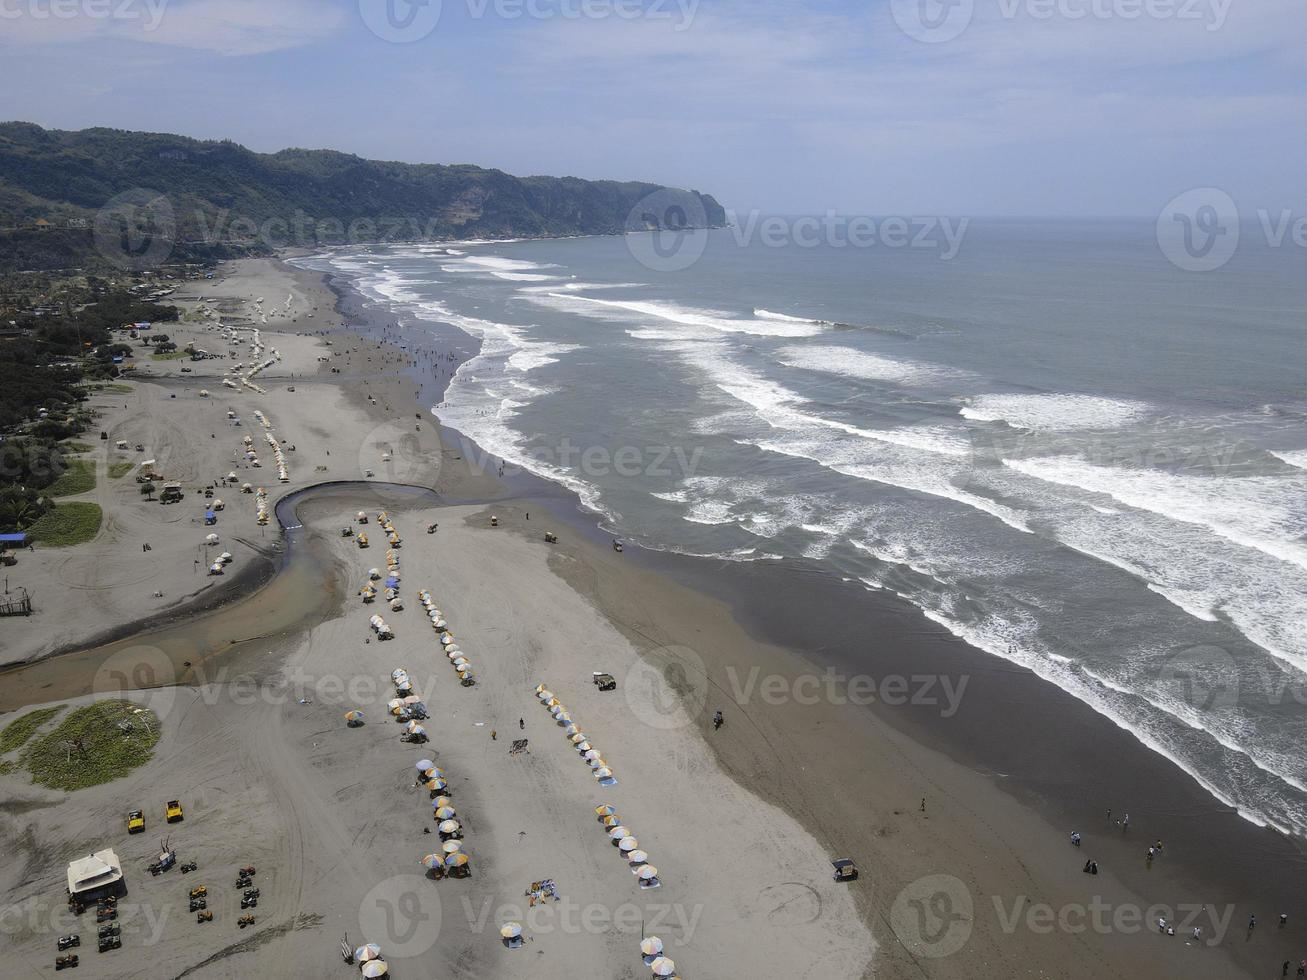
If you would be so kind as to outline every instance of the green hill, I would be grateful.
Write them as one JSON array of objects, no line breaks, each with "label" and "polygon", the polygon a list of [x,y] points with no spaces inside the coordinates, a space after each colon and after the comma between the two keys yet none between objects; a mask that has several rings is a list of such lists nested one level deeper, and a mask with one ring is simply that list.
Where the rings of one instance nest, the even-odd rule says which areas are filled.
[{"label": "green hill", "polygon": [[47,130],[31,123],[0,123],[0,230],[0,270],[92,265],[104,260],[106,236],[134,231],[138,241],[167,239],[171,257],[220,257],[234,247],[242,249],[441,238],[532,237],[615,233],[656,224],[704,227],[723,225],[725,212],[711,196],[639,182],[591,181],[567,177],[519,177],[470,165],[410,164],[367,160],[335,151],[290,149],[273,154],[258,154],[230,141],[202,141],[180,136],[95,128],[76,132]]}]

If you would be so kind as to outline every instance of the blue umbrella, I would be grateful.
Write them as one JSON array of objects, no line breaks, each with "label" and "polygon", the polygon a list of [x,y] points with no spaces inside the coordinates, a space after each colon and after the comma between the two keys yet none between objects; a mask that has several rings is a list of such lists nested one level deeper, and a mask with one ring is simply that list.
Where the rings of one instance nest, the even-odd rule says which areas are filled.
[{"label": "blue umbrella", "polygon": [[396,588],[400,585],[398,577],[390,576],[385,581],[385,586],[391,588]]}]

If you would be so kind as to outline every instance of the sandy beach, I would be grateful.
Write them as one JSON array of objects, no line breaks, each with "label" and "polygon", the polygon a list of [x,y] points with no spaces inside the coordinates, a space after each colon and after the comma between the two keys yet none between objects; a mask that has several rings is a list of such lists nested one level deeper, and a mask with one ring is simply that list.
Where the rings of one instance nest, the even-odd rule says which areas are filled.
[{"label": "sandy beach", "polygon": [[[342,305],[318,277],[269,260],[227,264],[217,280],[191,284],[185,307],[253,328],[282,359],[254,379],[265,392],[222,388],[231,360],[145,362],[131,393],[96,396],[109,439],[95,445],[104,528],[87,546],[24,554],[10,576],[34,593],[37,615],[4,625],[3,661],[39,661],[0,679],[6,724],[18,708],[123,693],[105,678],[148,674],[173,685],[129,694],[159,714],[164,732],[152,762],[119,781],[65,795],[1,775],[0,833],[14,859],[0,873],[11,962],[31,973],[53,972],[54,936],[91,928],[68,918],[61,893],[66,862],[100,846],[118,847],[128,872],[121,951],[81,957],[91,976],[315,976],[340,966],[338,941],[380,943],[394,976],[645,977],[641,935],[659,935],[682,977],[1263,977],[1292,955],[1294,935],[1274,928],[1280,884],[1260,896],[1208,866],[1174,834],[1198,794],[1158,759],[1135,770],[1178,806],[1140,811],[1129,838],[1093,802],[1067,815],[1066,797],[1005,788],[1008,775],[967,757],[945,735],[969,732],[979,702],[1009,707],[1011,730],[989,731],[1010,746],[1047,735],[1044,712],[1075,720],[1068,745],[1093,736],[1108,754],[1133,761],[1145,751],[1096,727],[1072,706],[1033,707],[1047,692],[1025,673],[961,654],[894,610],[872,609],[861,646],[888,646],[872,688],[853,698],[848,678],[785,633],[736,616],[746,597],[695,580],[717,576],[710,564],[615,553],[559,491],[478,471],[417,402],[409,352],[377,341],[356,298]],[[419,861],[440,845],[429,792],[415,785],[415,760],[426,757],[446,772],[472,876],[430,881]],[[387,568],[376,513],[387,510],[401,535],[402,611],[360,599],[369,568]],[[166,507],[142,499],[132,478],[107,479],[113,461],[151,457],[187,490],[184,502]],[[386,713],[400,666],[429,706],[429,744],[407,745]],[[661,888],[643,890],[595,814],[599,804],[613,805],[658,870]],[[534,693],[544,683],[566,706],[618,779],[604,788]],[[268,487],[270,504],[312,485],[341,483],[303,497],[287,518],[296,537],[289,568],[276,520],[260,528],[245,482]],[[144,874],[162,832],[162,801],[179,796],[188,810],[171,841],[197,873]],[[428,588],[474,669],[476,686],[460,685],[416,596]],[[261,411],[289,461],[289,481],[242,464],[245,434],[265,445]],[[1231,845],[1254,843],[1267,866],[1284,865],[1292,848],[1231,817],[1219,831]],[[235,869],[253,862],[262,894],[254,930],[237,930]],[[822,623],[843,615],[797,585],[762,581],[757,594],[780,594]],[[236,471],[216,528],[203,526],[204,487]],[[166,329],[179,342],[210,347],[219,332],[201,317]],[[214,922],[198,925],[184,904],[194,882],[216,894]],[[233,557],[224,576],[207,576],[207,532]],[[530,906],[525,892],[544,878],[556,882],[558,901]],[[135,805],[147,810],[147,833],[128,838],[122,818]],[[859,881],[832,881],[831,859],[855,858]],[[510,920],[524,925],[524,948],[507,949],[498,932]],[[1164,834],[1167,854],[1142,874],[1142,850]],[[396,635],[381,643],[367,625],[380,612]],[[596,670],[613,674],[618,689],[602,693],[590,680]],[[380,482],[433,488],[439,496],[403,494]],[[367,724],[349,729],[342,715],[361,708]],[[1177,924],[1175,937],[1158,933],[1158,916]],[[1104,864],[1097,877],[1080,871],[1090,857]],[[1263,925],[1245,937],[1245,921],[1255,911]],[[1029,699],[1024,715],[1003,699]]]}]

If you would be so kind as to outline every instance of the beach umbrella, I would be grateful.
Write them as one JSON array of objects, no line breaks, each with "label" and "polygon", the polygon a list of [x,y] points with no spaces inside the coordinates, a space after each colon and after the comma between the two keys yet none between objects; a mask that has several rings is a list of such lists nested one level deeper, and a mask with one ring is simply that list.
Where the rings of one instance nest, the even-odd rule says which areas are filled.
[{"label": "beach umbrella", "polygon": [[[403,699],[396,698],[388,702],[388,708],[392,710],[403,706]],[[419,763],[419,768],[421,767]]]},{"label": "beach umbrella", "polygon": [[580,730],[578,726],[574,723],[568,723],[565,728],[565,732],[569,737],[578,734]]},{"label": "beach umbrella", "polygon": [[428,870],[433,870],[439,867],[443,866],[443,856],[439,854],[428,854],[422,859],[422,863]]},{"label": "beach umbrella", "polygon": [[591,749],[582,753],[582,757],[588,761],[596,760],[600,760],[600,754],[598,750]]},{"label": "beach umbrella", "polygon": [[608,830],[608,835],[611,839],[616,840],[631,836],[629,830],[620,824]]},{"label": "beach umbrella", "polygon": [[442,805],[435,810],[435,818],[442,821],[451,820],[456,816],[456,811],[452,806],[446,805]]},{"label": "beach umbrella", "polygon": [[611,769],[605,767],[595,770],[594,773],[595,777],[601,780],[611,778],[613,774]]},{"label": "beach umbrella", "polygon": [[638,841],[633,837],[627,837],[618,841],[619,850],[624,853],[629,853],[638,849]]},{"label": "beach umbrella", "polygon": [[445,774],[442,769],[432,764],[422,772],[427,779],[441,779],[445,778]]},{"label": "beach umbrella", "polygon": [[384,961],[378,960],[374,960],[361,965],[361,972],[362,976],[371,980],[388,975],[388,965]]},{"label": "beach umbrella", "polygon": [[206,536],[206,542],[210,544],[217,544],[219,541],[219,536],[215,533],[211,533]]},{"label": "beach umbrella", "polygon": [[381,574],[378,568],[372,567],[374,568],[369,569],[368,574],[369,579],[373,580],[373,581],[381,579]]},{"label": "beach umbrella", "polygon": [[634,865],[633,869],[633,873],[638,872],[640,866],[647,864],[648,860],[648,855],[645,851],[637,849],[626,854],[627,859]]},{"label": "beach umbrella", "polygon": [[546,703],[553,699],[553,694],[547,690],[542,690],[537,692],[538,699]]},{"label": "beach umbrella", "polygon": [[575,745],[587,740],[585,736],[582,732],[578,732],[575,734],[570,736],[569,740]]},{"label": "beach umbrella", "polygon": [[560,714],[565,713],[566,710],[561,703],[553,705],[550,709],[550,714],[557,718]]},{"label": "beach umbrella", "polygon": [[219,555],[219,560],[225,563],[230,563],[233,559],[233,555],[229,552],[224,552]]},{"label": "beach umbrella", "polygon": [[589,767],[593,770],[597,770],[604,768],[605,764],[603,760],[599,755],[596,750],[590,750],[594,753],[594,757],[587,760]]},{"label": "beach umbrella", "polygon": [[453,666],[459,670],[465,669],[471,664],[465,659],[461,657],[453,661]]},{"label": "beach umbrella", "polygon": [[445,854],[450,855],[460,852],[462,848],[462,842],[455,840],[448,840],[441,846]]},{"label": "beach umbrella", "polygon": [[546,690],[545,684],[539,684],[535,689],[535,693],[538,695]]},{"label": "beach umbrella", "polygon": [[404,697],[403,702],[405,704],[416,704],[421,703],[421,697],[414,695]]},{"label": "beach umbrella", "polygon": [[413,736],[425,736],[426,734],[425,729],[420,726],[418,726],[414,723],[410,723],[411,727],[409,730],[409,734]]},{"label": "beach umbrella", "polygon": [[654,975],[660,977],[669,977],[673,975],[675,971],[675,964],[673,960],[664,956],[660,956],[651,963],[650,967]]},{"label": "beach umbrella", "polygon": [[455,834],[462,828],[457,820],[451,819],[446,819],[438,826],[438,831],[443,834]]},{"label": "beach umbrella", "polygon": [[617,812],[615,806],[608,804],[602,804],[595,807],[595,811],[598,816],[609,816],[613,815]]},{"label": "beach umbrella", "polygon": [[356,723],[360,723],[364,721],[364,716],[363,712],[356,710],[345,713],[345,719],[349,722]]},{"label": "beach umbrella", "polygon": [[575,748],[582,753],[590,751],[592,749],[592,745],[588,742],[584,742],[576,743]]},{"label": "beach umbrella", "polygon": [[393,575],[386,578],[384,585],[389,588],[395,588],[399,586],[400,580],[398,576]]},{"label": "beach umbrella", "polygon": [[664,948],[662,940],[658,937],[654,936],[644,938],[640,945],[641,951],[644,956],[655,957],[662,953]]},{"label": "beach umbrella", "polygon": [[445,864],[446,868],[456,868],[466,866],[469,862],[468,856],[460,852],[448,855],[445,860]]},{"label": "beach umbrella", "polygon": [[434,792],[438,792],[447,788],[447,783],[444,779],[438,778],[434,778],[427,784],[427,788]]},{"label": "beach umbrella", "polygon": [[566,712],[562,712],[555,717],[555,720],[560,724],[569,725],[573,722],[571,716]]},{"label": "beach umbrella", "polygon": [[511,922],[504,925],[500,931],[501,936],[506,939],[514,939],[520,937],[522,933],[522,926],[515,922]]},{"label": "beach umbrella", "polygon": [[654,879],[657,875],[657,868],[649,864],[645,864],[638,869],[637,873],[641,880],[648,881]]},{"label": "beach umbrella", "polygon": [[390,713],[397,718],[404,716],[406,710],[402,704],[390,709]]},{"label": "beach umbrella", "polygon": [[621,820],[619,816],[615,814],[610,814],[612,815],[605,816],[602,821],[606,829],[617,827],[621,825]]},{"label": "beach umbrella", "polygon": [[361,963],[367,962],[381,958],[381,950],[380,946],[374,943],[369,943],[358,947],[355,951],[355,959]]}]

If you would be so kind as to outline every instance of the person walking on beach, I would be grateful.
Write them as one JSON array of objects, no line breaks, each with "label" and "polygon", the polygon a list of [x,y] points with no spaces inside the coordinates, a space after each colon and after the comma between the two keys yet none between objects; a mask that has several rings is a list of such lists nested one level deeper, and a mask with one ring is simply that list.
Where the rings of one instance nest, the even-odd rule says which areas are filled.
[{"label": "person walking on beach", "polygon": [[1106,820],[1108,824],[1110,824],[1112,815],[1112,809],[1108,808],[1106,812]]},{"label": "person walking on beach", "polygon": [[497,739],[497,730],[492,730],[491,734],[492,736],[492,741],[496,741]]},{"label": "person walking on beach", "polygon": [[1123,833],[1128,831],[1129,827],[1130,819],[1129,813],[1125,812],[1123,819],[1122,824]]},{"label": "person walking on beach", "polygon": [[926,799],[927,798],[923,797],[920,804],[920,812],[926,812]]},{"label": "person walking on beach", "polygon": [[524,720],[523,718],[519,718],[519,728],[520,730],[524,730],[525,725],[524,724]]},{"label": "person walking on beach", "polygon": [[714,715],[713,724],[714,722],[714,730],[720,729],[724,723],[724,716],[721,710],[717,710]]}]

